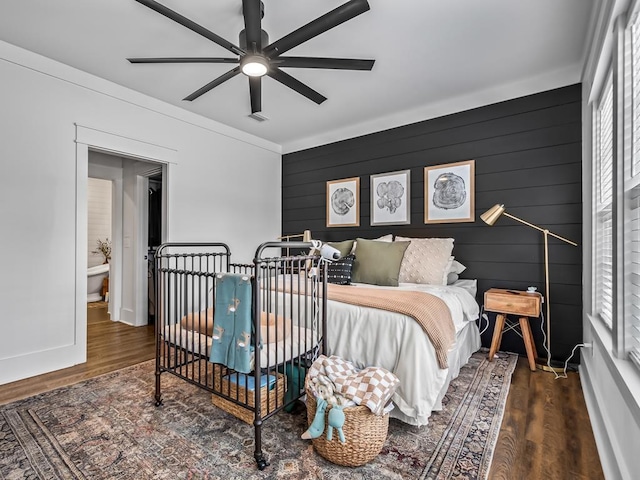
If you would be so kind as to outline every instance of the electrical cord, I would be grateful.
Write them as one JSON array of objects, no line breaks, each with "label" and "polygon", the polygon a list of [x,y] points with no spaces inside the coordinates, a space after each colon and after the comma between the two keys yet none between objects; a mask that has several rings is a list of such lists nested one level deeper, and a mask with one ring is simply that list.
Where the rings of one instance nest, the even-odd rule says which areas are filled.
[{"label": "electrical cord", "polygon": [[[480,330],[479,334],[481,335],[488,329],[490,325],[489,318],[484,311],[484,305],[482,305],[480,309],[478,320],[478,326]],[[484,328],[480,327],[482,326],[482,319],[486,320],[486,324]]]},{"label": "electrical cord", "polygon": [[567,378],[568,363],[575,353],[576,349],[586,347],[587,345],[583,343],[576,344],[573,348],[571,353],[569,357],[565,360],[562,374],[558,374],[555,369],[555,368],[551,366],[551,354],[549,349],[547,346],[547,337],[546,332],[544,327],[545,321],[544,313],[541,311],[541,329],[543,336],[543,346],[547,354],[547,365],[552,372],[554,373],[555,377],[554,379],[556,380],[560,378]]},{"label": "electrical cord", "polygon": [[[313,313],[313,330],[319,334],[320,331],[318,327],[319,320],[320,306],[318,300],[320,292],[320,272],[324,270],[323,265],[325,263],[332,263],[322,256],[319,256],[317,266],[310,268],[308,275],[312,282]],[[311,240],[317,253],[319,251],[322,245],[320,241]]]}]

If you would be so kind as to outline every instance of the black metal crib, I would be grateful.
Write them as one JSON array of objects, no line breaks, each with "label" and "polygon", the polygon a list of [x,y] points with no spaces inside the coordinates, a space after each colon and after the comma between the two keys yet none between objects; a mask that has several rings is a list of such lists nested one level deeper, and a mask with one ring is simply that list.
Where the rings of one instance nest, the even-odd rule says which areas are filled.
[{"label": "black metal crib", "polygon": [[[313,244],[304,242],[267,242],[258,247],[252,264],[233,264],[229,247],[223,243],[166,243],[156,250],[156,347],[155,394],[156,406],[162,405],[161,374],[167,372],[212,393],[212,402],[254,426],[255,432],[254,456],[260,471],[269,465],[262,451],[261,437],[263,422],[304,395],[303,389],[305,369],[322,353],[326,352],[326,265],[318,256],[295,252],[309,252]],[[222,364],[209,362],[211,346],[220,330],[215,320],[216,278],[225,273],[246,274],[251,281],[252,363],[253,372],[242,374]]]}]

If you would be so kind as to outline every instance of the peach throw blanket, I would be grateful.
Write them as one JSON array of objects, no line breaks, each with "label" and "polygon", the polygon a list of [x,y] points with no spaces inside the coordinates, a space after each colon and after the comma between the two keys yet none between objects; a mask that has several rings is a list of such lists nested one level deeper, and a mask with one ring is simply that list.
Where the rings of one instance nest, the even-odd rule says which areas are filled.
[{"label": "peach throw blanket", "polygon": [[434,345],[439,366],[444,369],[448,367],[448,360],[447,355],[455,340],[455,330],[449,309],[444,301],[437,297],[425,292],[379,289],[356,286],[329,284],[327,290],[328,299],[350,304],[380,309],[400,313],[411,317],[417,321]]}]

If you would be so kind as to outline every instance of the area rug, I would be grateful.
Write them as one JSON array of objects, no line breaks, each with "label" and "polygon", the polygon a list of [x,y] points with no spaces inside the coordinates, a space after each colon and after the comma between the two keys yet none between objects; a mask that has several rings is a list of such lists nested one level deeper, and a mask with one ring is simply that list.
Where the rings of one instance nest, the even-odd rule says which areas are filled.
[{"label": "area rug", "polygon": [[272,464],[263,471],[258,471],[253,457],[254,439],[252,427],[212,405],[211,395],[168,374],[162,376],[164,406],[155,407],[153,397],[154,386],[153,361],[144,363],[0,407],[0,479],[185,479],[192,480],[277,479],[486,479],[500,427],[511,378],[518,357],[503,355],[488,363],[485,352],[477,352],[452,383],[444,399],[444,410],[433,413],[426,427],[413,427],[391,419],[387,441],[381,453],[369,464],[354,468],[334,465],[316,454],[309,442],[299,438],[306,427],[304,412],[292,415],[282,411],[264,423],[263,430],[263,449]]}]

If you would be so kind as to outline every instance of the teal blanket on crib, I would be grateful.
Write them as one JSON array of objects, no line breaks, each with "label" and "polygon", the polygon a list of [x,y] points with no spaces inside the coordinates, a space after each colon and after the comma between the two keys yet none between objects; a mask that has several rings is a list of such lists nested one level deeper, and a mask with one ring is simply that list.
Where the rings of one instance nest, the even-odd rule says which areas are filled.
[{"label": "teal blanket on crib", "polygon": [[252,296],[251,279],[249,275],[237,274],[217,274],[216,279],[215,291],[216,295],[214,319],[214,329],[210,357],[210,362],[222,364],[241,373],[251,373],[251,356],[254,350],[251,344],[252,338]]}]

